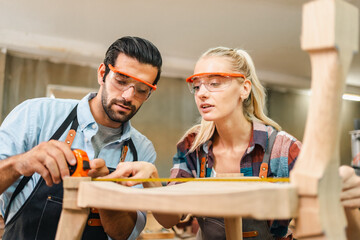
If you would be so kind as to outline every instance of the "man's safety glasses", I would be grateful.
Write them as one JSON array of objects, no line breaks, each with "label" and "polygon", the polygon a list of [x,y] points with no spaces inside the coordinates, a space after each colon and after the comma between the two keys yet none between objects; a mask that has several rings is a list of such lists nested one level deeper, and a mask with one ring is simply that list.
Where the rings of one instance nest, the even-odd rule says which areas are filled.
[{"label": "man's safety glasses", "polygon": [[120,91],[124,92],[125,91],[132,87],[134,88],[134,97],[140,100],[146,100],[150,95],[152,91],[152,90],[156,90],[156,85],[149,84],[148,82],[132,76],[126,73],[120,71],[116,69],[110,64],[108,65],[111,71],[109,76],[111,81],[112,85]]},{"label": "man's safety glasses", "polygon": [[215,72],[217,73],[201,73],[193,75],[186,79],[186,82],[188,82],[189,90],[190,88],[191,93],[196,94],[200,89],[202,83],[208,91],[213,92],[221,91],[229,87],[233,79],[236,78],[240,77],[244,79],[245,79],[245,75],[238,73],[221,73]]}]

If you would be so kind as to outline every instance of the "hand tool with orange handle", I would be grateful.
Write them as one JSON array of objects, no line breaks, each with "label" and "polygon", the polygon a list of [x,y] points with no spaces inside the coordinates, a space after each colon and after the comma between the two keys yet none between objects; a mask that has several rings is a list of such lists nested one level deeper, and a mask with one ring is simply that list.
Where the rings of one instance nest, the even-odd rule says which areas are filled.
[{"label": "hand tool with orange handle", "polygon": [[90,166],[89,159],[86,152],[82,150],[78,149],[73,149],[72,151],[75,156],[77,163],[73,166],[69,165],[70,175],[70,176],[75,177],[84,177],[88,176],[88,173],[90,169]]}]

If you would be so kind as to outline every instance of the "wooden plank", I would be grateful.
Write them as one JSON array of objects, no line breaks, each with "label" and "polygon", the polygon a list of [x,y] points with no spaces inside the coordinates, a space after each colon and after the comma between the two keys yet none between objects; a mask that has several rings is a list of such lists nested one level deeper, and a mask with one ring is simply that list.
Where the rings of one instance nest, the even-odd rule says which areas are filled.
[{"label": "wooden plank", "polygon": [[[119,210],[144,210],[162,213],[191,213],[197,215],[220,217],[237,217],[239,216],[260,219],[271,219],[276,218],[285,219],[297,216],[298,199],[296,188],[290,184],[286,183],[278,184],[280,183],[252,182],[189,182],[166,187],[142,189],[130,188],[111,182],[81,182],[79,189],[78,206],[83,207],[92,207]],[[266,198],[266,204],[263,203]]]}]

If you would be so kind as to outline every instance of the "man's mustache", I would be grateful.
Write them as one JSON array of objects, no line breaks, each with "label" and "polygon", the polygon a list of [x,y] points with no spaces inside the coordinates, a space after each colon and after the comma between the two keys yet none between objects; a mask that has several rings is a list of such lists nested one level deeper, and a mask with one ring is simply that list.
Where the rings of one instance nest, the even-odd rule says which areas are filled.
[{"label": "man's mustache", "polygon": [[136,109],[136,107],[135,106],[131,104],[131,101],[127,101],[124,99],[120,100],[118,99],[112,99],[110,102],[110,104],[118,104],[123,105],[127,107],[131,108],[132,111],[135,111]]}]

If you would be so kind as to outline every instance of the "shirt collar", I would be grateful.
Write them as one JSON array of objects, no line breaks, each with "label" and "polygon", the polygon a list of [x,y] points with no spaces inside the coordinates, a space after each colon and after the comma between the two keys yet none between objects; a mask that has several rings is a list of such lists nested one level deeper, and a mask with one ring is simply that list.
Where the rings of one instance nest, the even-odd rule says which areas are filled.
[{"label": "shirt collar", "polygon": [[[252,126],[252,133],[247,150],[246,151],[247,154],[253,151],[255,147],[255,145],[259,145],[263,150],[264,151],[266,150],[269,138],[268,128],[265,124],[255,121],[253,121]],[[204,152],[209,155],[209,165],[213,166],[213,162],[212,143],[212,138],[204,143],[202,147]]]},{"label": "shirt collar", "polygon": [[251,151],[253,149],[255,145],[258,145],[262,147],[263,151],[265,151],[266,150],[269,138],[268,128],[265,124],[255,121],[253,121],[253,130],[251,139],[252,139],[249,144],[249,147],[253,146],[252,147]]},{"label": "shirt collar", "polygon": [[88,125],[95,123],[95,120],[90,110],[89,100],[90,100],[95,97],[97,93],[89,93],[83,98],[82,98],[78,104],[77,115],[79,126],[82,132]]},{"label": "shirt collar", "polygon": [[131,136],[131,131],[132,127],[130,121],[128,121],[122,124],[123,128],[123,130],[121,138],[122,140],[126,140],[130,138]]}]

